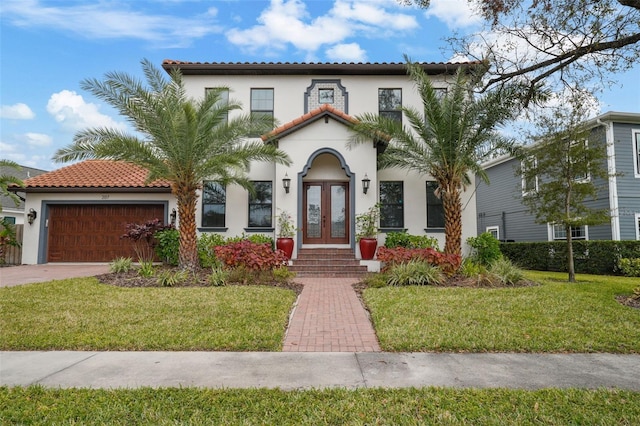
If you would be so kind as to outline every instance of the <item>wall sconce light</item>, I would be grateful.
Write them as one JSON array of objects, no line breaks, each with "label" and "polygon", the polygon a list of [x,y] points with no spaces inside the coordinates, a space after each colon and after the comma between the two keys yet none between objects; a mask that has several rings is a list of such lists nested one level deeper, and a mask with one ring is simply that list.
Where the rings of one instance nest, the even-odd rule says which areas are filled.
[{"label": "wall sconce light", "polygon": [[370,180],[365,172],[365,175],[363,179],[362,178],[362,183],[363,193],[366,194],[367,194],[368,191],[370,186]]},{"label": "wall sconce light", "polygon": [[288,177],[287,173],[285,173],[285,177],[282,179],[284,190],[285,188],[285,193],[287,193],[288,194],[290,190],[291,179]]},{"label": "wall sconce light", "polygon": [[27,215],[28,222],[31,226],[37,217],[37,212],[32,208],[31,207]]},{"label": "wall sconce light", "polygon": [[170,216],[170,224],[174,226],[175,226],[177,217],[177,212],[175,208],[173,208],[171,213]]}]

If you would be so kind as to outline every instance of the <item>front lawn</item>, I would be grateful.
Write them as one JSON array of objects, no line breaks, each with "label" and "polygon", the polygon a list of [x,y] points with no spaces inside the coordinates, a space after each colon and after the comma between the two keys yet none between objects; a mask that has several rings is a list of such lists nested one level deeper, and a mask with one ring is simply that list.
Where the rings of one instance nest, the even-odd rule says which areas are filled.
[{"label": "front lawn", "polygon": [[532,391],[498,389],[476,390],[430,388],[416,389],[379,389],[290,391],[259,389],[228,389],[224,390],[184,388],[98,390],[80,389],[45,389],[40,387],[16,388],[0,387],[0,424],[94,424],[125,425],[138,424],[161,425],[187,424],[298,425],[353,425],[374,424],[397,425],[434,424],[450,425],[523,424],[558,425],[575,424],[632,425],[640,424],[640,393],[620,390],[601,390],[551,389]]},{"label": "front lawn", "polygon": [[296,297],[294,291],[263,286],[190,287],[170,288],[124,288],[101,284],[94,278],[78,278],[0,289],[0,350],[103,350],[272,351],[280,351],[289,314]]},{"label": "front lawn", "polygon": [[425,286],[371,288],[364,291],[363,297],[368,308],[383,350],[405,352],[433,351],[444,352],[581,352],[640,353],[640,310],[621,305],[615,300],[616,295],[632,293],[632,289],[639,284],[638,278],[585,275],[578,275],[578,283],[570,284],[566,282],[567,275],[562,273],[527,272],[527,277],[543,285],[530,287],[489,289],[483,288],[448,288]]}]

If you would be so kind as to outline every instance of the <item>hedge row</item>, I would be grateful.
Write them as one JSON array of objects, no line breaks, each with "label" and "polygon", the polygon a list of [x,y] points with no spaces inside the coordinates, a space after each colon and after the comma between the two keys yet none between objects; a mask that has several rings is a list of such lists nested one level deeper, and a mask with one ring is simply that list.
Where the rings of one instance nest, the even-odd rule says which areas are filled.
[{"label": "hedge row", "polygon": [[[618,260],[622,258],[640,258],[640,241],[580,241],[573,241],[574,262],[576,273],[598,274],[602,275],[609,274],[621,274],[618,265]],[[508,243],[501,243],[500,247],[502,254],[521,267],[527,269],[546,271],[554,271],[567,272],[567,246],[565,241],[550,242]]]}]

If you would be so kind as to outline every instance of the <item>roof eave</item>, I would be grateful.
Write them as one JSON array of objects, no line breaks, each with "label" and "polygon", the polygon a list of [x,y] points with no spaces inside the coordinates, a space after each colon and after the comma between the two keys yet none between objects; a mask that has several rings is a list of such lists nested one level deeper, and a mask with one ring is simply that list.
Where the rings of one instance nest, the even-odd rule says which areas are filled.
[{"label": "roof eave", "polygon": [[[406,64],[402,63],[243,63],[189,62],[170,60],[164,60],[162,66],[167,73],[176,68],[180,70],[183,75],[403,75],[407,74]],[[425,72],[432,75],[443,74],[453,74],[460,68],[475,68],[481,63],[471,62],[466,63],[419,63]]]}]

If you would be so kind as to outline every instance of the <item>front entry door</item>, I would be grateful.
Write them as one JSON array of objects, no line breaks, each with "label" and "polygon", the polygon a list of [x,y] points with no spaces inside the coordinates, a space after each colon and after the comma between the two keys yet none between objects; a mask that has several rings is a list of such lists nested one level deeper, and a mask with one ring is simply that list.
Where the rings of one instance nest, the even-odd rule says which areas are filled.
[{"label": "front entry door", "polygon": [[304,214],[303,221],[303,243],[312,244],[347,244],[349,240],[349,227],[348,193],[349,187],[348,182],[304,182],[303,191]]}]

